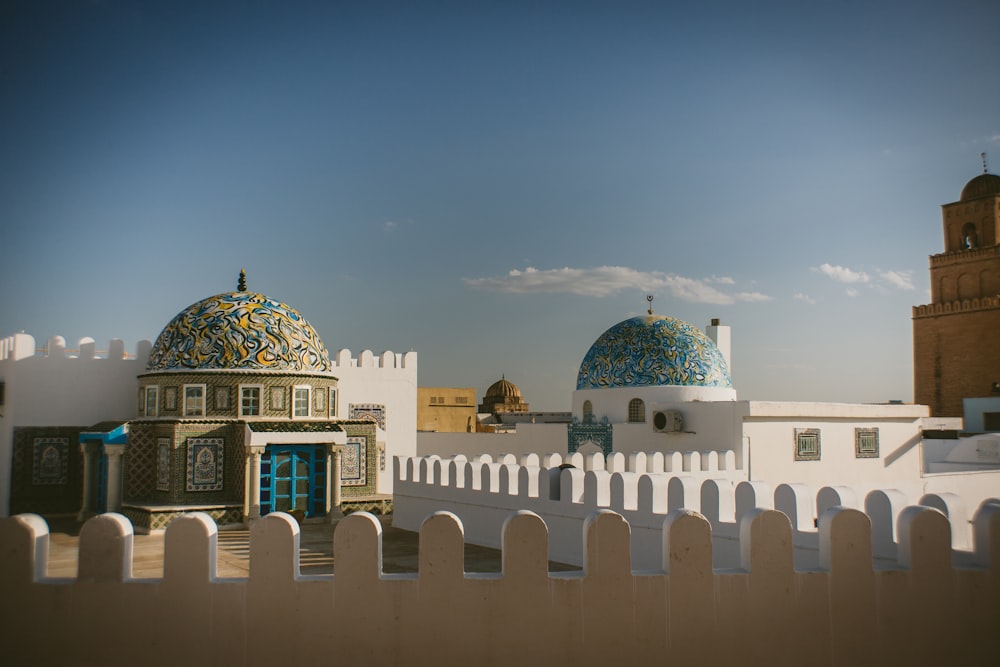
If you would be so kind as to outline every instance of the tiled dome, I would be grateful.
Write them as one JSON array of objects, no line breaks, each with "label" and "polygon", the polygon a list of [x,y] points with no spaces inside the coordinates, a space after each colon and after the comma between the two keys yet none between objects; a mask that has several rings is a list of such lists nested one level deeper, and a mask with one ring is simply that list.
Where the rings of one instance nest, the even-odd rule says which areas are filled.
[{"label": "tiled dome", "polygon": [[577,383],[577,390],[629,387],[670,386],[715,387],[732,388],[728,366],[724,357],[713,341],[697,328],[684,321],[661,315],[648,315],[632,318],[616,324],[599,337],[586,354],[580,366]]},{"label": "tiled dome", "polygon": [[302,372],[330,372],[331,366],[326,348],[314,329],[294,308],[258,293],[238,291],[209,297],[190,306],[173,318],[155,341],[147,368],[151,371],[184,370],[268,370]]}]

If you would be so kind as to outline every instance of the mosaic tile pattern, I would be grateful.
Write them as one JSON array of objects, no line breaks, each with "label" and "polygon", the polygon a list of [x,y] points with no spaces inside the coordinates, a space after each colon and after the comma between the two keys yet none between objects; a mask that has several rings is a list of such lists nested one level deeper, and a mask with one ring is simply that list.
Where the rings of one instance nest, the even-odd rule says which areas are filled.
[{"label": "mosaic tile pattern", "polygon": [[613,450],[613,426],[609,423],[574,423],[568,425],[568,453],[574,453],[586,445],[595,445],[600,448],[605,455],[611,454]]},{"label": "mosaic tile pattern", "polygon": [[246,292],[232,292],[209,297],[190,306],[175,317],[162,331],[153,346],[147,370],[232,369],[312,371],[328,372],[332,368],[326,348],[312,326],[293,308],[258,293]]},{"label": "mosaic tile pattern", "polygon": [[[173,519],[184,515],[188,512],[175,510],[165,511],[157,511],[137,507],[123,506],[120,512],[130,520],[137,532],[145,532],[165,529]],[[197,510],[209,515],[219,525],[236,524],[242,522],[242,507],[234,506],[211,508]]]},{"label": "mosaic tile pattern", "polygon": [[616,324],[599,337],[586,354],[580,366],[577,383],[577,390],[622,387],[671,386],[732,387],[728,366],[722,354],[713,342],[696,327],[675,318],[657,315],[650,315],[632,318]]},{"label": "mosaic tile pattern", "polygon": [[159,438],[157,446],[157,466],[156,489],[160,491],[169,491],[170,487],[170,448],[171,442],[169,438]]},{"label": "mosaic tile pattern", "polygon": [[378,423],[379,427],[385,430],[386,426],[386,409],[384,405],[380,404],[349,404],[349,418],[353,420],[370,420]]},{"label": "mosaic tile pattern", "polygon": [[342,483],[342,497],[345,502],[351,499],[369,499],[376,491],[378,474],[377,465],[378,457],[375,452],[376,444],[376,432],[377,426],[372,420],[362,422],[339,422],[344,428],[349,442],[363,442],[362,450],[364,454],[362,465],[365,472],[365,483],[361,485],[353,485]]},{"label": "mosaic tile pattern", "polygon": [[35,438],[33,445],[33,457],[32,482],[36,485],[55,485],[66,484],[68,469],[68,438]]},{"label": "mosaic tile pattern", "polygon": [[126,500],[150,497],[156,486],[156,477],[158,453],[155,427],[151,424],[133,423],[130,427],[124,460],[123,496]]},{"label": "mosaic tile pattern", "polygon": [[223,480],[224,440],[220,438],[187,438],[187,491],[215,491],[223,489]]},{"label": "mosaic tile pattern", "polygon": [[341,454],[341,486],[362,486],[366,484],[367,459],[366,450],[367,438],[363,436],[349,436]]}]

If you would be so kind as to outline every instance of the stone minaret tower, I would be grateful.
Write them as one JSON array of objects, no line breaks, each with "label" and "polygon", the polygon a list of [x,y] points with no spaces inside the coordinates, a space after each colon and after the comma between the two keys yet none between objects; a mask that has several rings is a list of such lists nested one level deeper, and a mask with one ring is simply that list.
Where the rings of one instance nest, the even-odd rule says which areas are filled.
[{"label": "stone minaret tower", "polygon": [[914,386],[916,403],[929,405],[932,416],[962,416],[962,398],[1000,396],[1000,348],[997,344],[1000,333],[1000,176],[987,173],[984,155],[984,171],[964,186],[959,201],[942,206],[945,252],[930,256],[931,304],[913,307]]}]

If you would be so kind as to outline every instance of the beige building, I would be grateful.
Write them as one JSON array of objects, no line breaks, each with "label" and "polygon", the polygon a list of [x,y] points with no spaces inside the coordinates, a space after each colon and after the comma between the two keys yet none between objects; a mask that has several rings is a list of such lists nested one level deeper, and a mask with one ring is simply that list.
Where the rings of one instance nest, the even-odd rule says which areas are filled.
[{"label": "beige building", "polygon": [[438,432],[474,432],[476,428],[476,401],[475,388],[437,387],[417,387],[417,422],[419,431]]},{"label": "beige building", "polygon": [[[913,307],[914,386],[916,403],[929,405],[933,416],[961,416],[963,412],[962,398],[981,398],[1000,394],[1000,356],[992,338],[1000,328],[1000,243],[997,238],[1000,227],[1000,177],[985,171],[965,184],[958,201],[942,206],[945,252],[930,256],[931,304]],[[999,420],[986,428],[1000,428]]]}]

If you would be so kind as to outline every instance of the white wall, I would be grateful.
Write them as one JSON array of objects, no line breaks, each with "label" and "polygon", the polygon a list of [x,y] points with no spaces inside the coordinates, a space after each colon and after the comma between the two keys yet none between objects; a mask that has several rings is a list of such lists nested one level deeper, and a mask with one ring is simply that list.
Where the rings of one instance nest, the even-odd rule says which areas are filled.
[{"label": "white wall", "polygon": [[572,414],[578,419],[583,420],[583,401],[591,401],[594,418],[599,421],[606,416],[611,423],[625,423],[628,419],[628,406],[631,399],[638,398],[646,402],[647,420],[650,415],[649,404],[685,404],[695,401],[734,401],[738,396],[733,388],[710,387],[658,386],[575,390],[572,396]]},{"label": "white wall", "polygon": [[488,454],[494,457],[503,454],[513,454],[519,456],[524,454],[546,452],[567,452],[568,446],[567,428],[565,424],[534,424],[522,423],[516,425],[516,431],[512,433],[449,433],[421,432],[417,433],[417,451],[419,456],[437,455],[443,457],[449,457],[462,454],[470,458],[482,454]]},{"label": "white wall", "polygon": [[[614,423],[614,451],[626,453],[646,451],[726,450],[731,449],[740,454],[742,422],[748,403],[744,401],[714,401],[710,402],[663,402],[646,404],[646,421],[642,423]],[[684,421],[681,433],[657,433],[654,427],[653,415],[656,411],[676,410],[681,413]]]},{"label": "white wall", "polygon": [[[750,480],[793,482],[815,485],[846,483],[868,488],[893,486],[918,495],[921,484],[921,420],[927,413],[927,406],[909,405],[879,405],[769,402],[749,402],[743,431],[748,447]],[[821,457],[819,461],[796,461],[794,434],[796,428],[815,428],[820,430]],[[856,458],[854,429],[858,427],[879,429],[879,458]]]},{"label": "white wall", "polygon": [[340,349],[332,358],[334,375],[339,379],[338,418],[349,419],[349,404],[380,404],[386,407],[386,429],[378,431],[378,439],[386,446],[386,470],[378,472],[377,489],[379,493],[391,494],[393,490],[393,481],[391,461],[394,456],[415,456],[417,452],[417,353],[412,351],[403,354],[387,351],[377,356],[369,350],[364,350],[354,359],[348,349]]},{"label": "white wall", "polygon": [[25,334],[17,334],[0,342],[0,378],[5,384],[5,403],[0,421],[0,516],[9,515],[9,505],[13,431],[15,427],[44,426],[89,426],[98,422],[119,419],[124,421],[133,417],[136,409],[137,375],[145,369],[151,345],[147,340],[139,343],[132,358],[126,358],[124,343],[113,339],[108,346],[108,358],[97,358],[95,346],[91,338],[84,338],[77,344],[78,354],[69,357],[65,352],[65,342],[60,336],[49,340],[47,355],[35,355],[35,338]]}]

